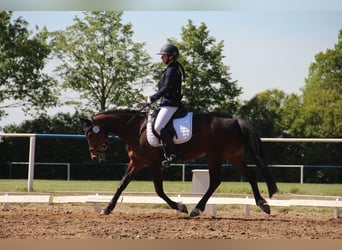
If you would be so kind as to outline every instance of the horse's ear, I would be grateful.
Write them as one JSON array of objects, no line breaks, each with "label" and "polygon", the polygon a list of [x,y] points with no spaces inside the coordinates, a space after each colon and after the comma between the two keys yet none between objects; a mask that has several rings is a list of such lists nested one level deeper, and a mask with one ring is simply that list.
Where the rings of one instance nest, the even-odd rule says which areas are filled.
[{"label": "horse's ear", "polygon": [[84,127],[88,127],[93,125],[93,123],[90,119],[85,117],[79,116],[79,119],[83,122],[84,126]]}]

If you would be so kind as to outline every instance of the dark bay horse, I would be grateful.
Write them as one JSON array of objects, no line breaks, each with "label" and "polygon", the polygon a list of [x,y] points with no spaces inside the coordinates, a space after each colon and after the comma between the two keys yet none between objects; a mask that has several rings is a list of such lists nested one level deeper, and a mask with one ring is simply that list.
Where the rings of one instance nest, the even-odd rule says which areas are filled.
[{"label": "dark bay horse", "polygon": [[[214,113],[193,114],[193,137],[186,143],[176,145],[179,155],[179,160],[185,162],[206,155],[208,164],[210,181],[209,188],[189,215],[193,217],[197,216],[204,211],[206,203],[221,182],[220,177],[220,166],[223,161],[228,161],[248,180],[252,188],[256,203],[265,213],[270,214],[270,208],[266,201],[260,194],[254,172],[247,167],[243,159],[246,148],[249,150],[268,187],[269,197],[272,197],[278,190],[274,179],[266,162],[262,147],[262,143],[254,128],[243,119],[233,118],[226,114],[212,112]],[[125,142],[129,158],[129,163],[126,171],[112,199],[102,213],[107,215],[111,213],[123,191],[138,171],[145,167],[149,167],[152,177],[156,193],[172,208],[184,213],[188,213],[186,206],[181,203],[174,202],[164,193],[162,175],[162,162],[164,159],[162,148],[153,147],[148,143],[145,129],[147,116],[147,112],[142,112],[138,114],[136,110],[125,110],[102,111],[90,119],[80,118],[85,124],[85,132],[88,142],[91,159],[100,161],[104,159],[104,155],[108,144],[108,134],[111,133],[117,135]]]}]

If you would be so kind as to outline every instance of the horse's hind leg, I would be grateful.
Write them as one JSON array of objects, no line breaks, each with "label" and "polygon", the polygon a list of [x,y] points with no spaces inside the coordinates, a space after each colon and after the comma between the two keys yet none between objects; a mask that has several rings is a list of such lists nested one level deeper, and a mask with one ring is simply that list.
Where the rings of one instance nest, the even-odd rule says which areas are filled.
[{"label": "horse's hind leg", "polygon": [[205,209],[206,204],[209,199],[221,182],[220,175],[220,163],[216,161],[214,165],[214,163],[210,164],[209,162],[209,188],[196,206],[192,211],[190,214],[191,217],[195,217],[199,215],[201,211],[202,213]]},{"label": "horse's hind leg", "polygon": [[155,189],[155,190],[159,197],[163,199],[171,208],[186,214],[189,212],[184,204],[175,202],[170,199],[165,193],[163,188],[163,184],[162,175],[161,166],[157,167],[151,167],[151,172]]},{"label": "horse's hind leg", "polygon": [[265,213],[270,214],[270,207],[267,203],[265,199],[261,196],[257,183],[256,178],[254,172],[249,169],[246,165],[241,164],[240,167],[237,168],[235,164],[235,166],[249,182],[252,188],[253,193],[256,203],[256,205],[260,207]]}]

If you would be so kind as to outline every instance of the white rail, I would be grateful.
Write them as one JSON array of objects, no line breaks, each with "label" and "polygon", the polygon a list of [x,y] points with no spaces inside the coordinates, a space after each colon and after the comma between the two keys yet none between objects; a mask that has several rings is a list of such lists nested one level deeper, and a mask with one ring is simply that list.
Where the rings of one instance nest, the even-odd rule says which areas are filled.
[{"label": "white rail", "polygon": [[327,143],[340,143],[342,142],[342,138],[262,138],[260,139],[264,142],[310,142]]},{"label": "white rail", "polygon": [[[6,209],[9,209],[9,203],[53,203],[57,204],[68,203],[94,203],[95,209],[98,208],[99,203],[107,203],[111,200],[112,196],[108,195],[70,195],[62,196],[40,195],[5,194],[0,196],[0,201]],[[324,199],[267,199],[270,206],[288,207],[293,206],[320,207],[333,208],[333,217],[337,219],[340,217],[340,210],[342,207],[342,197],[327,197]],[[208,204],[239,205],[245,205],[244,210],[247,215],[250,207],[255,205],[255,199],[248,197],[242,198],[220,197],[212,197],[208,200]],[[165,204],[165,201],[156,196],[123,195],[119,198],[118,203],[139,204]],[[175,201],[190,205],[197,204],[201,197],[189,197],[178,195],[179,196],[169,197]]]}]

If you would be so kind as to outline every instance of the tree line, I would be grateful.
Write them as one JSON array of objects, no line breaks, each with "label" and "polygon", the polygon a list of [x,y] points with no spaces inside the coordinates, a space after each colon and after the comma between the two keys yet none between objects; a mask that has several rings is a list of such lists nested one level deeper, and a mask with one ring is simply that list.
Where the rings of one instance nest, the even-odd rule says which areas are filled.
[{"label": "tree line", "polygon": [[[143,90],[147,87],[154,87],[162,69],[159,63],[151,63],[151,58],[144,49],[144,43],[133,42],[133,25],[121,23],[123,12],[109,11],[100,11],[84,12],[82,17],[74,17],[74,23],[64,30],[49,31],[45,28],[32,31],[28,30],[28,23],[21,18],[13,19],[13,12],[0,11],[0,119],[5,119],[6,115],[4,109],[9,106],[20,106],[27,113],[35,116],[33,120],[29,120],[2,128],[5,132],[46,133],[82,133],[82,128],[76,117],[81,114],[90,115],[104,110],[121,107],[133,107],[144,99]],[[189,20],[181,29],[180,40],[168,37],[165,42],[171,42],[178,46],[181,52],[180,62],[184,65],[186,76],[183,88],[183,94],[189,110],[196,112],[223,111],[249,120],[257,129],[261,137],[297,137],[342,138],[342,30],[340,30],[335,46],[315,55],[315,60],[311,64],[300,95],[285,92],[278,89],[271,89],[257,94],[249,100],[241,102],[238,96],[243,92],[237,81],[232,79],[229,66],[223,63],[223,56],[224,41],[217,41],[211,34],[204,22],[197,26]],[[265,144],[268,158],[271,164],[315,164],[321,165],[332,164],[337,165],[342,163],[341,144],[323,144],[307,143],[293,144],[281,143]],[[80,141],[66,142],[61,139],[40,139],[37,146],[37,160],[47,162],[58,161],[87,162],[89,157],[86,144]],[[1,145],[0,161],[27,159],[25,139],[7,139]],[[312,174],[317,179],[331,182],[331,174],[326,173],[333,171],[334,182],[342,182],[341,173],[335,169],[314,169]],[[47,109],[59,105],[73,105],[77,111],[73,114],[61,113],[51,117],[46,114]],[[114,162],[126,162],[124,146],[114,141],[115,152],[110,153]],[[73,91],[79,95],[79,100],[63,103],[60,97],[62,91]],[[44,67],[51,61],[57,62],[53,74],[44,73]],[[283,175],[292,171],[286,170]],[[42,152],[47,148],[50,152]]]}]

